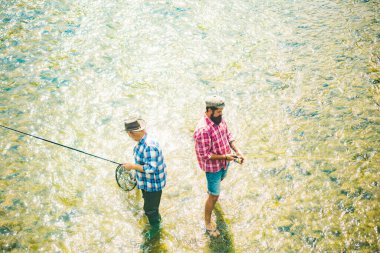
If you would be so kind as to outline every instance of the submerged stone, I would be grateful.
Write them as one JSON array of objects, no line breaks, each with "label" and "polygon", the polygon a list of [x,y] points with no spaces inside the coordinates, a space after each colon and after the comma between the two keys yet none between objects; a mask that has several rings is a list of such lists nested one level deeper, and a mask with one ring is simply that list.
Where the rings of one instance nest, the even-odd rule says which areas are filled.
[{"label": "submerged stone", "polygon": [[289,181],[293,180],[293,176],[289,174],[285,176],[285,178],[288,182]]},{"label": "submerged stone", "polygon": [[296,117],[304,116],[306,115],[306,111],[304,109],[300,108],[298,109],[297,110],[292,112],[292,115]]},{"label": "submerged stone", "polygon": [[67,35],[75,35],[75,31],[72,29],[68,29],[64,31],[64,34]]},{"label": "submerged stone", "polygon": [[26,60],[21,58],[17,58],[16,61],[18,63],[22,63],[26,62]]},{"label": "submerged stone", "polygon": [[13,205],[18,206],[25,206],[25,205],[21,199],[13,199],[12,201]]},{"label": "submerged stone", "polygon": [[309,246],[315,246],[316,242],[317,242],[317,238],[311,237],[307,237],[306,236],[305,241]]},{"label": "submerged stone", "polygon": [[338,230],[334,230],[333,232],[332,230],[332,234],[336,237],[339,237],[341,234],[342,233]]},{"label": "submerged stone", "polygon": [[279,80],[271,80],[267,79],[266,81],[271,85],[273,89],[277,90],[281,90],[285,89],[289,87],[290,86],[286,84]]},{"label": "submerged stone", "polygon": [[306,43],[300,42],[289,42],[289,41],[283,44],[287,47],[297,48],[305,45],[306,45]]},{"label": "submerged stone", "polygon": [[292,224],[290,225],[277,227],[277,230],[280,232],[290,232],[290,230],[292,226]]},{"label": "submerged stone", "polygon": [[364,242],[358,241],[354,243],[354,245],[355,249],[359,250],[365,248],[370,247],[370,244],[366,241]]},{"label": "submerged stone", "polygon": [[330,174],[336,171],[336,169],[324,169],[321,171],[329,175]]},{"label": "submerged stone", "polygon": [[14,178],[18,176],[20,173],[16,172],[17,173],[13,173],[11,174],[6,176],[5,179],[5,180],[9,180]]},{"label": "submerged stone", "polygon": [[311,113],[310,112],[309,117],[314,117],[318,115],[318,111],[315,111]]},{"label": "submerged stone", "polygon": [[285,168],[275,168],[271,169],[266,173],[272,176],[275,176],[281,173],[284,169]]},{"label": "submerged stone", "polygon": [[353,213],[355,210],[355,208],[351,205],[346,208],[345,209],[346,213]]},{"label": "submerged stone", "polygon": [[305,227],[303,225],[299,225],[294,227],[293,228],[291,232],[292,237],[294,235],[298,235],[302,234],[302,232]]},{"label": "submerged stone", "polygon": [[10,147],[9,150],[16,151],[19,147],[19,145],[14,145]]},{"label": "submerged stone", "polygon": [[4,18],[3,21],[4,23],[8,23],[13,19],[9,18]]},{"label": "submerged stone", "polygon": [[350,197],[354,198],[358,197],[362,194],[363,190],[363,188],[362,187],[358,187],[356,190]]},{"label": "submerged stone", "polygon": [[371,200],[373,199],[373,194],[370,192],[366,192],[364,193],[363,194],[362,199]]},{"label": "submerged stone", "polygon": [[59,220],[61,220],[65,222],[71,221],[70,220],[70,214],[68,213],[66,213],[62,215],[59,217]]},{"label": "submerged stone", "polygon": [[349,204],[351,205],[346,205],[342,202],[344,201],[340,201],[337,205],[339,209],[345,212],[346,213],[352,213],[355,211],[355,207],[354,209],[353,205]]},{"label": "submerged stone", "polygon": [[0,245],[1,247],[0,248],[2,251],[3,252],[10,252],[12,251],[13,253],[13,250],[21,247],[20,243],[17,240],[16,242],[6,243],[3,244],[2,242]]},{"label": "submerged stone", "polygon": [[67,212],[60,216],[59,219],[61,221],[66,222],[70,222],[72,218],[76,213],[76,211],[74,210],[69,211],[71,212]]},{"label": "submerged stone", "polygon": [[306,170],[301,170],[301,174],[305,176],[310,176],[312,173]]},{"label": "submerged stone", "polygon": [[363,121],[358,124],[351,127],[352,130],[362,130],[367,128],[371,123],[370,121],[366,120],[364,121]]},{"label": "submerged stone", "polygon": [[0,227],[0,235],[10,235],[12,232],[12,230],[5,226],[1,226],[3,227]]}]

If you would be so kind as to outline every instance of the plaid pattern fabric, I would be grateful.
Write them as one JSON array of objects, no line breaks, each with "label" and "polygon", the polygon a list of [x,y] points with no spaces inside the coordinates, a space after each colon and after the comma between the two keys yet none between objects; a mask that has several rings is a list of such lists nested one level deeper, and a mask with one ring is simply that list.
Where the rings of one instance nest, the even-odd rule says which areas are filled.
[{"label": "plaid pattern fabric", "polygon": [[143,166],[144,172],[136,171],[136,179],[138,188],[149,192],[154,192],[162,190],[166,184],[166,166],[162,152],[161,148],[159,146],[158,142],[152,139],[146,134],[136,145],[134,148],[134,155],[135,163]]},{"label": "plaid pattern fabric", "polygon": [[217,172],[224,168],[228,168],[229,162],[222,160],[210,160],[212,154],[222,155],[231,153],[230,142],[234,140],[232,135],[228,128],[226,123],[223,119],[219,125],[214,124],[206,115],[199,121],[194,133],[195,149],[199,165],[202,170],[206,172]]}]

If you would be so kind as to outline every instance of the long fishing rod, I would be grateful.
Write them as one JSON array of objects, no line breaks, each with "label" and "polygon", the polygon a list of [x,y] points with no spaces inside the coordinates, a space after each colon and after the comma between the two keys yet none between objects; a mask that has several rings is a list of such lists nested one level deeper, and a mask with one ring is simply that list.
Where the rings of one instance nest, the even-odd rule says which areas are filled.
[{"label": "long fishing rod", "polygon": [[24,135],[30,136],[53,144],[66,148],[82,153],[93,157],[107,161],[118,165],[121,165],[121,163],[116,162],[99,156],[74,148],[49,140],[45,139],[41,137],[37,136],[27,133],[11,128],[0,124],[0,127],[2,127],[6,129],[20,133]]},{"label": "long fishing rod", "polygon": [[348,159],[340,158],[325,157],[317,156],[308,156],[296,155],[298,156],[292,155],[285,155],[281,154],[271,153],[271,155],[262,155],[254,153],[248,153],[244,155],[246,156],[245,157],[251,158],[255,158],[260,159],[260,158],[265,159],[271,159],[276,157],[277,158],[279,157],[289,159],[308,160],[324,160],[341,161],[345,161]]}]

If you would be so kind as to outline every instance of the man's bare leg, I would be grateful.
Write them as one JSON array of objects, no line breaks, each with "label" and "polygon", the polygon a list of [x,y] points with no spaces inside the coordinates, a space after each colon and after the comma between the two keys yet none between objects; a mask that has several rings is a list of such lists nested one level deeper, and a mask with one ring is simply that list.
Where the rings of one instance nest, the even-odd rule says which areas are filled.
[{"label": "man's bare leg", "polygon": [[212,232],[209,232],[211,236],[216,237],[220,235],[219,231],[216,229],[216,225],[215,224],[211,222],[211,215],[219,196],[216,196],[209,194],[205,204],[205,222],[206,230],[207,230]]}]

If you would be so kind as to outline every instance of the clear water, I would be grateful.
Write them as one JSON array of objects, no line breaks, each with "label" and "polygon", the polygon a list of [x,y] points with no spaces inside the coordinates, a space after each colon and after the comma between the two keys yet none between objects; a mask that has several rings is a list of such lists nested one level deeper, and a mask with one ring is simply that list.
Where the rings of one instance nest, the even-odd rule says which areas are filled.
[{"label": "clear water", "polygon": [[[121,192],[114,180],[115,165],[5,130],[0,128],[0,247],[2,251],[33,252],[378,252],[380,235],[380,157],[380,80],[379,67],[380,14],[378,1],[327,1],[295,1],[285,0],[263,1],[88,1],[0,0],[0,123],[120,162],[130,161],[134,143],[121,131],[123,119],[132,113],[139,112],[148,121],[148,131],[157,137],[163,147],[168,167],[168,183],[163,195],[161,206],[163,222],[160,234],[150,240],[142,208],[141,195],[136,191],[129,193]],[[196,123],[204,111],[203,97],[215,92],[226,97],[225,117],[248,161],[242,166],[234,164],[222,186],[220,205],[214,217],[222,231],[221,238],[212,241],[204,234],[203,207],[206,196],[205,177],[197,166],[192,138]]]}]

